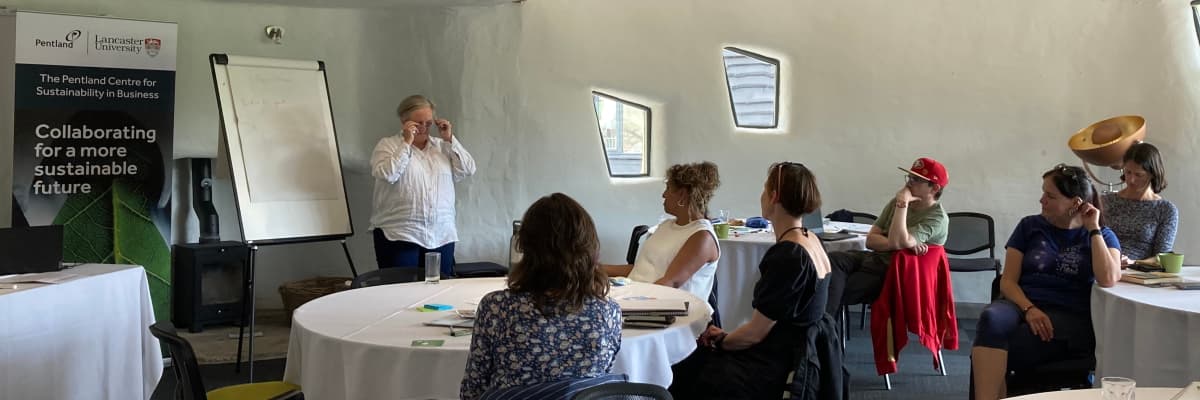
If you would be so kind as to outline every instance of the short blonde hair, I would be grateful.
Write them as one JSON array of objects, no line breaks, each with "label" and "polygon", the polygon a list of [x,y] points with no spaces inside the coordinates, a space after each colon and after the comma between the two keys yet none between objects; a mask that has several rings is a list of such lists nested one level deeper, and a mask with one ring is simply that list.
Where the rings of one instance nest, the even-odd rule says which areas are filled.
[{"label": "short blonde hair", "polygon": [[412,112],[422,108],[428,108],[432,110],[436,110],[436,107],[434,103],[423,95],[411,95],[402,100],[397,109],[397,113],[402,120],[408,120],[408,119]]}]

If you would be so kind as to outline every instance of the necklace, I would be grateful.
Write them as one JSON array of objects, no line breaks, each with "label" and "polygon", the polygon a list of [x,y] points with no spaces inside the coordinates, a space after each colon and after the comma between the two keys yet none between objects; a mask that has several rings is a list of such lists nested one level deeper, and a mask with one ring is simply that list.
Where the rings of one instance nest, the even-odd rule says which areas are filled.
[{"label": "necklace", "polygon": [[783,237],[787,235],[790,232],[794,230],[800,229],[802,232],[803,236],[808,237],[808,229],[804,227],[800,226],[801,227],[793,227],[789,228],[781,233],[783,234],[778,235],[777,240],[777,242],[782,241]]}]

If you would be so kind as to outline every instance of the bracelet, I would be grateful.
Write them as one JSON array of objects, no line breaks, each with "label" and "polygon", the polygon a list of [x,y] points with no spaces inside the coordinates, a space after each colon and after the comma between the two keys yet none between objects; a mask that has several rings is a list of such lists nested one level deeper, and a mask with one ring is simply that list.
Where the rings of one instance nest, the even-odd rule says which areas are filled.
[{"label": "bracelet", "polygon": [[904,202],[896,202],[895,207],[896,208],[907,208],[907,206],[908,204]]},{"label": "bracelet", "polygon": [[1021,311],[1023,316],[1033,309],[1036,308],[1036,305],[1031,303],[1030,305],[1023,308],[1022,309]]}]

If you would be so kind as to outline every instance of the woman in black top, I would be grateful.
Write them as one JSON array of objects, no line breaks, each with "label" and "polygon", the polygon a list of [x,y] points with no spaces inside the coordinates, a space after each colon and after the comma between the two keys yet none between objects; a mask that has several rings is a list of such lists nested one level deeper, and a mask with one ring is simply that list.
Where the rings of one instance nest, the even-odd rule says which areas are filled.
[{"label": "woman in black top", "polygon": [[673,367],[674,378],[670,390],[676,399],[779,399],[783,391],[783,384],[794,365],[794,350],[809,326],[823,318],[827,298],[829,262],[819,239],[802,227],[801,216],[820,207],[820,196],[813,174],[802,164],[784,162],[772,165],[760,197],[761,212],[774,226],[778,242],[767,251],[759,266],[761,277],[755,285],[752,304],[755,311],[750,321],[729,333],[712,326],[698,338],[699,348],[686,359]]}]

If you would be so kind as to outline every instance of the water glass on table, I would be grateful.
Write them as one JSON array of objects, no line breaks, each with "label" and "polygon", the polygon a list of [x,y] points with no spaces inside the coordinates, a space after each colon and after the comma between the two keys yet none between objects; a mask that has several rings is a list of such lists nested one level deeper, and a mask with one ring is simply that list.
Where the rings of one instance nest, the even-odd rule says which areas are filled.
[{"label": "water glass on table", "polygon": [[430,284],[438,284],[440,280],[440,265],[441,263],[440,258],[441,254],[436,252],[430,252],[425,254],[425,283]]},{"label": "water glass on table", "polygon": [[1101,379],[1101,386],[1102,400],[1135,400],[1135,395],[1136,383],[1133,379],[1120,377],[1105,377]]}]

